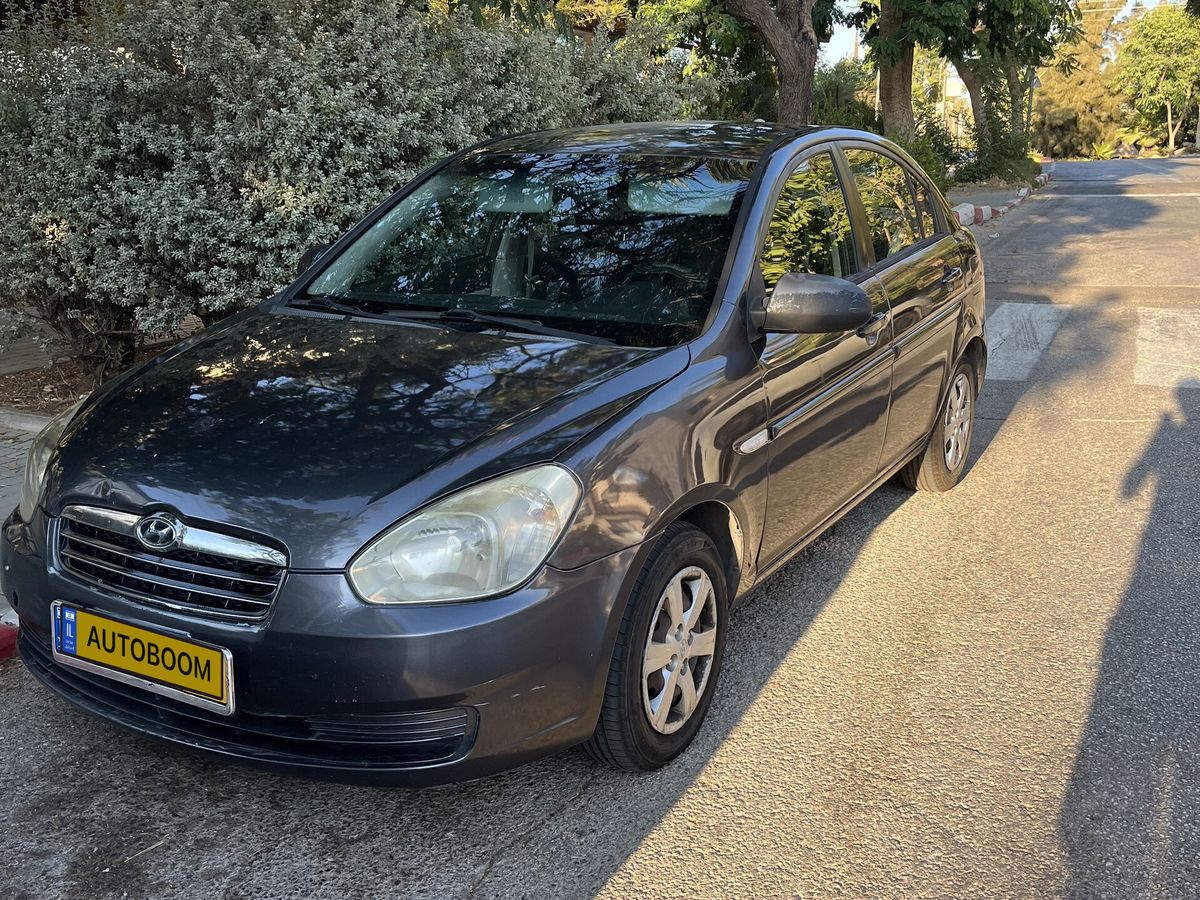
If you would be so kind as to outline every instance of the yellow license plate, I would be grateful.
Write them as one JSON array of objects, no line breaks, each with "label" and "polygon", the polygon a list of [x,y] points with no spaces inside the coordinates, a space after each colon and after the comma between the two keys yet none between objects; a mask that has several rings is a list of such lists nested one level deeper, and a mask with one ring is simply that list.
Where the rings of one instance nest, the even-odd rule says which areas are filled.
[{"label": "yellow license plate", "polygon": [[188,703],[228,714],[233,711],[231,654],[228,650],[167,635],[55,600],[52,610],[53,624],[54,658],[60,662]]}]

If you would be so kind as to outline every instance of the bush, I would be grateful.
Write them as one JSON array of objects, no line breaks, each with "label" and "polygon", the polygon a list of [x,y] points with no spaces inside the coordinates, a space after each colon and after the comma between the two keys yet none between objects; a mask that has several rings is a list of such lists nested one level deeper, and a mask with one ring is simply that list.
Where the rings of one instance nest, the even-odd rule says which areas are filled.
[{"label": "bush", "polygon": [[401,0],[115,0],[93,6],[67,26],[9,25],[0,38],[0,311],[9,337],[32,317],[46,323],[76,356],[91,362],[100,376],[130,362],[139,339],[176,329],[190,312],[209,322],[265,298],[291,280],[299,254],[311,244],[329,241],[432,160],[499,133],[612,121],[679,117],[693,97],[676,63],[656,62],[635,33],[619,43],[597,38],[589,48],[554,31],[525,31],[504,25],[476,26],[466,13],[444,17],[407,7]]}]

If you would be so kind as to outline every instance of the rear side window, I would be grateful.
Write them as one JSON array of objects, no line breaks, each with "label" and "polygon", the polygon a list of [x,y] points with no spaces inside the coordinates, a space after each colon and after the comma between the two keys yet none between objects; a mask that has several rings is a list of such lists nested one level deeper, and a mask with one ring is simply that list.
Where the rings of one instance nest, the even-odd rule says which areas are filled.
[{"label": "rear side window", "polygon": [[904,168],[892,159],[874,151],[859,149],[846,150],[846,158],[852,172],[865,210],[875,257],[877,262],[898,254],[922,239],[916,204],[911,185]]},{"label": "rear side window", "polygon": [[816,154],[799,165],[787,179],[770,220],[761,257],[761,267],[766,287],[769,292],[785,273],[805,273],[847,277],[857,270],[850,221],[844,195],[829,152]]}]

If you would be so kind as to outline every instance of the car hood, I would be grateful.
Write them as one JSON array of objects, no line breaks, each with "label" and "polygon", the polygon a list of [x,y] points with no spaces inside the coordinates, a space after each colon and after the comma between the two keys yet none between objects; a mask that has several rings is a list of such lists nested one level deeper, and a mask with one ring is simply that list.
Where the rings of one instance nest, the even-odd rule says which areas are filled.
[{"label": "car hood", "polygon": [[641,350],[521,334],[449,330],[408,322],[375,322],[277,308],[250,312],[205,333],[113,383],[71,423],[51,473],[45,503],[53,514],[70,502],[92,502],[121,509],[167,508],[186,518],[283,545],[294,569],[341,568],[368,539],[432,498],[486,475],[553,458],[630,402],[686,367],[687,349]]}]

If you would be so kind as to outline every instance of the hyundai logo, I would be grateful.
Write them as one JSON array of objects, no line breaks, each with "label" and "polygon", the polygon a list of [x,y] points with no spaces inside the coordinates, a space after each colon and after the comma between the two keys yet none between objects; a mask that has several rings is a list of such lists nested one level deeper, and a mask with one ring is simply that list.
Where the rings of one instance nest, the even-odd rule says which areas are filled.
[{"label": "hyundai logo", "polygon": [[160,553],[173,549],[179,545],[185,528],[176,518],[164,513],[156,513],[139,519],[135,527],[135,534],[140,543],[148,549]]}]

